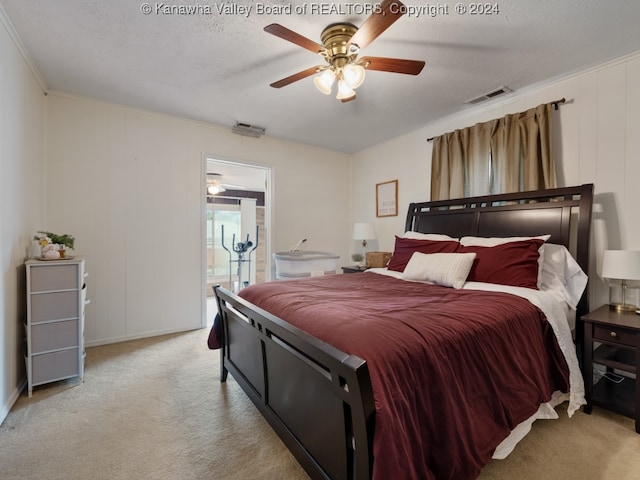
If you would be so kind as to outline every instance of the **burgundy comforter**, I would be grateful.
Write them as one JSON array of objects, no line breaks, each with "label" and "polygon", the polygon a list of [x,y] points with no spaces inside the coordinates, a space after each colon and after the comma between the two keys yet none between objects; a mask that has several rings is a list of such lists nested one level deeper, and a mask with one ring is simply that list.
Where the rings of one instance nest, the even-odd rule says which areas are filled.
[{"label": "burgundy comforter", "polygon": [[552,329],[542,312],[526,300],[506,293],[467,291],[404,281],[372,273],[337,275],[255,285],[241,290],[241,297],[345,352],[365,359],[369,366],[375,400],[374,479],[459,480],[476,478],[496,447],[516,425],[535,413],[540,403],[549,401],[554,390],[569,391],[569,371]]}]

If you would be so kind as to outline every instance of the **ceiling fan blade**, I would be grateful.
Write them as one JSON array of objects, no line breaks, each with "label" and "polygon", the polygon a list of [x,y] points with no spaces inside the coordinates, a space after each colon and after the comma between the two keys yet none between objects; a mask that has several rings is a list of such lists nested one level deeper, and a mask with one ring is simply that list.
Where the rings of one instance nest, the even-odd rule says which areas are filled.
[{"label": "ceiling fan blade", "polygon": [[279,24],[274,23],[264,27],[264,31],[271,34],[300,46],[317,54],[321,53],[326,49],[321,45]]},{"label": "ceiling fan blade", "polygon": [[377,38],[382,33],[403,15],[405,7],[400,1],[394,0],[384,0],[380,6],[380,11],[372,13],[365,21],[351,39],[350,44],[356,44],[361,50],[365,48]]},{"label": "ceiling fan blade", "polygon": [[307,77],[312,75],[318,72],[323,67],[315,66],[296,73],[280,80],[271,84],[270,86],[276,88],[280,88]]},{"label": "ceiling fan blade", "polygon": [[362,57],[358,62],[368,70],[373,70],[390,72],[414,75],[418,75],[422,70],[425,65],[424,61],[409,60],[392,58],[376,57]]}]

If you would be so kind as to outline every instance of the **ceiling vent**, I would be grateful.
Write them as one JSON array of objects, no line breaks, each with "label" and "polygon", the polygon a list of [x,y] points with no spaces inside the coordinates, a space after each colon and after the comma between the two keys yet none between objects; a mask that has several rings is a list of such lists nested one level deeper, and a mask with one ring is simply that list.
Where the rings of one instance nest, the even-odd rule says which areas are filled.
[{"label": "ceiling vent", "polygon": [[502,86],[492,91],[476,97],[465,101],[464,104],[476,104],[493,99],[494,98],[505,94],[514,91],[509,88],[505,86]]},{"label": "ceiling vent", "polygon": [[247,136],[255,138],[259,138],[265,134],[265,128],[252,125],[246,123],[236,122],[232,128],[232,132],[240,135]]}]

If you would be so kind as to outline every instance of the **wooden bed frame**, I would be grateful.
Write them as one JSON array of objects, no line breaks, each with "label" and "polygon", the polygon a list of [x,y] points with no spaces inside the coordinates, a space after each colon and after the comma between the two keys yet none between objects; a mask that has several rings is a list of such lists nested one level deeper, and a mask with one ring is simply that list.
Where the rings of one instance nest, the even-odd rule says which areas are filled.
[{"label": "wooden bed frame", "polygon": [[[375,417],[374,399],[367,363],[358,357],[344,353],[246,301],[222,287],[216,287],[215,291],[221,322],[221,381],[225,382],[229,371],[261,412],[312,479],[341,479],[358,480],[371,478],[373,460],[372,447]],[[405,229],[425,233],[441,233],[456,237],[469,236],[532,236],[551,233],[550,243],[564,244],[570,249],[584,272],[588,274],[590,228],[593,197],[593,184],[586,184],[581,186],[508,194],[409,204]],[[588,311],[586,289],[577,310],[578,317]]]}]

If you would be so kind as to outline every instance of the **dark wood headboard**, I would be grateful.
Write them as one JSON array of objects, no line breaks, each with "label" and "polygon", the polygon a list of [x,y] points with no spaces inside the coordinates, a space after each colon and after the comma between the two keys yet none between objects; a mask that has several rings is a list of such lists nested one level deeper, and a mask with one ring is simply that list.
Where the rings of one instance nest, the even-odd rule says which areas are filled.
[{"label": "dark wood headboard", "polygon": [[[570,250],[585,273],[589,275],[589,248],[593,195],[593,184],[584,184],[579,186],[524,192],[415,203],[409,205],[405,230],[426,233],[441,233],[456,237],[470,235],[474,236],[491,237],[552,235],[549,242],[564,245]],[[580,315],[588,311],[587,291],[586,290],[576,312]]]}]

